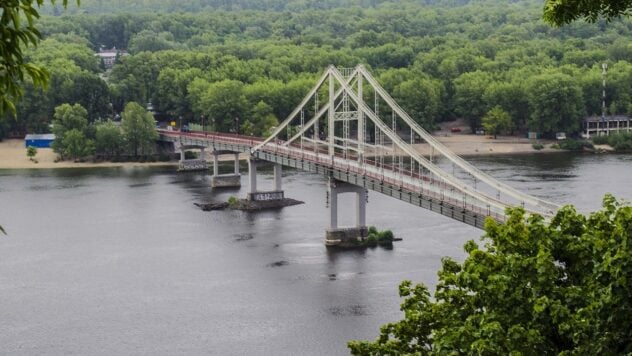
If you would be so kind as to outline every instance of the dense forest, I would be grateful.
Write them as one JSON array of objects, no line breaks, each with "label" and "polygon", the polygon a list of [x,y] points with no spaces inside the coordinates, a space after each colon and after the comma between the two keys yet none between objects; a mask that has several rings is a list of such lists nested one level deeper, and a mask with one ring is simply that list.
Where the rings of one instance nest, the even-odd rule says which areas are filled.
[{"label": "dense forest", "polygon": [[[111,1],[82,0],[80,7],[45,7],[38,25],[46,39],[27,53],[29,59],[50,69],[51,81],[48,90],[32,89],[28,82],[24,99],[18,105],[19,120],[0,119],[0,137],[12,131],[47,132],[57,105],[79,103],[87,110],[89,123],[116,117],[129,102],[151,103],[161,118],[200,123],[205,120],[219,130],[234,130],[234,117],[240,117],[241,132],[261,135],[285,117],[298,103],[329,63],[348,68],[364,62],[406,111],[429,130],[440,122],[464,117],[473,128],[481,125],[481,120],[490,110],[499,108],[509,115],[514,131],[537,131],[550,135],[558,131],[578,133],[582,117],[601,113],[602,63],[608,63],[607,106],[609,114],[626,114],[632,111],[632,46],[627,39],[632,33],[631,20],[581,22],[555,29],[542,22],[542,2],[533,0],[507,2],[496,0],[469,1],[295,0],[202,0],[185,2],[158,0]],[[100,48],[126,49],[130,55],[120,56],[112,69],[106,71],[93,54]]]}]

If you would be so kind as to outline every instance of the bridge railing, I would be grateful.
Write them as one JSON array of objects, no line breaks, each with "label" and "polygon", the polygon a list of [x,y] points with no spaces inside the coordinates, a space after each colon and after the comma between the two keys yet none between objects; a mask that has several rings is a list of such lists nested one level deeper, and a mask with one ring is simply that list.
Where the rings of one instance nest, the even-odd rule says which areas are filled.
[{"label": "bridge railing", "polygon": [[262,138],[228,133],[212,132],[214,133],[207,132],[189,131],[191,132],[173,131],[160,129],[157,130],[159,134],[175,138],[190,139],[199,139],[207,141],[218,141],[224,143],[228,143],[251,147],[262,141]]},{"label": "bridge railing", "polygon": [[[425,175],[421,172],[412,171],[410,168],[381,162],[377,156],[367,157],[361,161],[339,153],[329,157],[326,147],[315,146],[315,150],[294,143],[287,145],[281,139],[266,143],[261,147],[262,151],[288,157],[293,159],[306,160],[333,169],[365,176],[380,182],[423,196],[484,216],[490,216],[496,220],[501,221],[505,220],[503,202],[498,201],[498,206],[493,206],[478,201],[473,197],[469,197],[445,181],[439,180],[431,175]],[[190,132],[159,130],[160,134],[178,139],[207,141],[240,145],[246,148],[253,147],[262,141],[262,138],[226,133]]]},{"label": "bridge railing", "polygon": [[314,151],[302,149],[296,144],[284,145],[283,140],[274,142],[270,142],[261,147],[262,151],[295,159],[310,161],[337,170],[362,175],[392,186],[442,202],[482,216],[489,216],[498,221],[505,221],[504,203],[498,200],[498,206],[492,206],[461,193],[460,191],[446,182],[438,180],[430,176],[425,176],[407,169],[402,169],[394,165],[380,164],[378,160],[365,159],[362,165],[356,160],[349,159],[341,154],[330,156],[325,152],[318,150]]}]

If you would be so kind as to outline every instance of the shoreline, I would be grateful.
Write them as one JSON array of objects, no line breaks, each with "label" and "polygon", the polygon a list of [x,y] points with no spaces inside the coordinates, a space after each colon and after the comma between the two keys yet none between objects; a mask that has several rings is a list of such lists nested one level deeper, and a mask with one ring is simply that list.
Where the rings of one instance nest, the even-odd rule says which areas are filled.
[{"label": "shoreline", "polygon": [[[526,154],[564,153],[569,151],[549,148],[553,141],[534,141],[524,138],[504,136],[493,139],[483,136],[460,134],[455,135],[443,133],[439,133],[434,137],[457,155],[465,157]],[[155,162],[85,162],[63,161],[55,162],[57,155],[49,148],[40,148],[35,158],[39,163],[32,162],[26,155],[26,150],[23,139],[8,139],[0,142],[0,169],[56,169],[79,168],[106,168],[129,167],[162,167],[177,166],[179,161]],[[425,143],[412,145],[423,155],[429,156],[432,152],[431,147]],[[537,142],[545,145],[544,149],[536,150],[532,145]],[[232,161],[232,157],[220,157],[220,161]],[[247,159],[247,154],[242,154],[240,159]]]},{"label": "shoreline", "polygon": [[[117,168],[121,167],[125,168],[142,167],[178,167],[178,161],[155,162],[85,162],[63,161],[55,162],[57,155],[51,148],[39,148],[35,159],[38,163],[31,161],[26,155],[26,150],[23,139],[7,139],[0,142],[0,170],[27,169],[61,169],[84,168]],[[233,161],[232,157],[220,157],[220,161]],[[244,159],[245,155],[239,158]]]}]

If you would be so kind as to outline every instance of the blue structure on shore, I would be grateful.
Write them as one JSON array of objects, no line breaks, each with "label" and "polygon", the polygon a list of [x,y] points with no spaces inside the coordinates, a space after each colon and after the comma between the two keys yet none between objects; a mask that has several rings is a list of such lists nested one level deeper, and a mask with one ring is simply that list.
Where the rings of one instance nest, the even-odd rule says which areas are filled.
[{"label": "blue structure on shore", "polygon": [[50,148],[52,143],[55,138],[55,134],[29,134],[25,136],[25,147],[47,148]]}]

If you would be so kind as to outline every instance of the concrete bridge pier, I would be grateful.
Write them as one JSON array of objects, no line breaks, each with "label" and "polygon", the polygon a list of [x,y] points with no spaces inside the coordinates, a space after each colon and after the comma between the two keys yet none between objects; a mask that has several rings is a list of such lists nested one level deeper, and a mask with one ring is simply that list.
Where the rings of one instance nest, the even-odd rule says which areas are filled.
[{"label": "concrete bridge pier", "polygon": [[[330,177],[328,186],[329,196],[330,222],[330,226],[326,231],[325,246],[352,247],[356,246],[358,242],[364,240],[368,235],[368,229],[366,225],[366,209],[367,193],[365,188],[336,180]],[[343,193],[356,193],[356,223],[355,227],[338,227],[338,195]]]},{"label": "concrete bridge pier", "polygon": [[211,184],[212,188],[236,188],[241,187],[241,176],[239,170],[239,152],[228,152],[234,155],[234,172],[226,174],[219,174],[219,156],[224,152],[215,150],[212,154],[213,154],[213,175],[211,179]]},{"label": "concrete bridge pier", "polygon": [[[194,146],[178,145],[177,149],[180,153],[180,158],[178,167],[178,171],[186,171],[203,170],[207,169],[207,164],[204,158],[205,148],[204,146]],[[195,149],[199,149],[200,151],[197,158],[191,159],[186,159],[186,151]]]},{"label": "concrete bridge pier", "polygon": [[[254,157],[250,157],[248,161],[250,189],[246,198],[250,201],[267,201],[284,200],[284,192],[282,189],[282,164],[272,163],[255,159]],[[257,169],[259,166],[273,164],[274,176],[274,190],[270,191],[259,191],[257,188]]]}]

